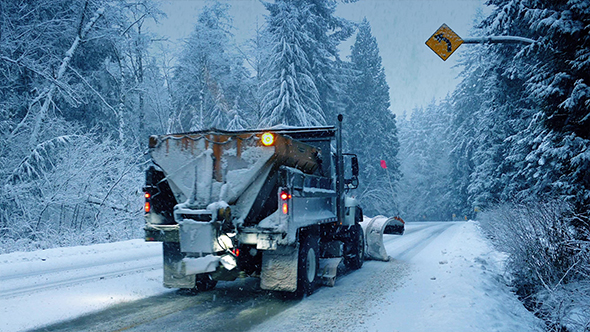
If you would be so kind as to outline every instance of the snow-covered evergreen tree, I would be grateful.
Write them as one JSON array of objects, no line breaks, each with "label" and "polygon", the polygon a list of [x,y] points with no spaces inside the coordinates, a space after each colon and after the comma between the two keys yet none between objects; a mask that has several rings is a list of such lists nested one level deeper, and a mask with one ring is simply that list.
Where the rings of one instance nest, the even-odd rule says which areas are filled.
[{"label": "snow-covered evergreen tree", "polygon": [[[361,172],[359,178],[360,183],[359,190],[365,213],[374,214],[394,215],[398,212],[395,203],[395,189],[400,176],[398,156],[399,146],[395,114],[390,112],[389,87],[386,81],[383,65],[376,39],[372,34],[369,23],[365,18],[359,26],[355,42],[351,48],[351,75],[348,83],[345,117],[345,148],[358,155]],[[385,161],[386,169],[381,168],[381,160]]]},{"label": "snow-covered evergreen tree", "polygon": [[248,122],[242,117],[242,113],[238,108],[238,102],[236,101],[233,108],[231,109],[229,113],[230,119],[226,129],[229,130],[241,130],[250,128],[250,126]]},{"label": "snow-covered evergreen tree", "polygon": [[399,185],[398,197],[400,213],[405,220],[440,220],[463,219],[462,211],[453,209],[451,205],[451,199],[453,192],[449,176],[450,172],[450,161],[449,154],[450,146],[447,135],[450,106],[446,101],[439,104],[433,102],[424,109],[420,108],[413,111],[409,119],[400,119],[399,123],[400,157],[400,168],[402,175]]},{"label": "snow-covered evergreen tree", "polygon": [[231,38],[232,20],[228,13],[229,5],[214,2],[210,5],[205,7],[199,16],[193,32],[186,42],[171,82],[174,92],[173,100],[178,118],[182,119],[180,125],[176,130],[198,130],[213,127],[222,129],[227,126],[229,119],[229,112],[233,105],[234,100],[241,100],[240,94],[244,92],[243,85],[247,83],[248,74],[244,68],[242,57],[231,52]]},{"label": "snow-covered evergreen tree", "polygon": [[304,44],[311,38],[306,27],[312,17],[310,13],[310,6],[294,6],[291,1],[279,0],[274,3],[264,3],[270,13],[267,24],[267,33],[271,50],[263,71],[263,83],[261,87],[262,94],[260,127],[270,126],[280,124],[299,126],[311,126],[322,125],[326,123],[320,103],[320,97],[311,72],[311,65],[303,48]]},{"label": "snow-covered evergreen tree", "polygon": [[[313,103],[310,113],[318,113],[316,109],[321,110],[323,120],[319,122],[335,123],[336,115],[341,112],[342,100],[345,93],[345,87],[342,83],[343,65],[339,57],[338,45],[351,36],[354,30],[352,22],[335,16],[337,1],[333,0],[277,0],[273,3],[264,3],[270,13],[267,31],[270,32],[271,44],[276,45],[280,42],[277,38],[279,31],[276,26],[282,25],[277,15],[282,15],[281,20],[286,23],[287,11],[293,20],[296,15],[299,22],[285,24],[283,34],[292,31],[297,34],[288,37],[288,42],[292,43],[297,39],[296,50],[282,50],[271,47],[273,56],[288,51],[301,58],[304,54],[305,59],[297,60],[305,62],[305,74],[296,78],[300,81],[307,81],[307,76],[312,81],[301,88],[308,90],[316,90]],[[264,81],[263,100],[274,99],[266,95],[274,88],[268,87],[268,78]],[[270,59],[265,69],[270,66],[276,70],[281,67],[277,65],[278,59]],[[275,72],[274,77],[280,77],[279,73]],[[269,107],[266,101],[262,107]],[[288,62],[293,60],[284,59]],[[308,85],[313,83],[313,87]]]},{"label": "snow-covered evergreen tree", "polygon": [[[590,170],[590,160],[586,150],[589,143],[590,93],[588,86],[590,67],[588,59],[590,9],[586,1],[554,2],[550,1],[494,0],[489,2],[496,9],[481,24],[479,33],[485,35],[514,35],[537,40],[533,45],[483,45],[484,50],[469,60],[472,64],[463,86],[456,95],[464,98],[474,98],[473,90],[479,90],[477,105],[458,112],[465,114],[471,113],[471,120],[465,116],[465,124],[472,122],[477,131],[473,143],[473,153],[469,158],[474,164],[470,186],[471,204],[492,203],[513,198],[525,199],[539,195],[550,195],[569,201],[580,209],[590,203],[590,180],[585,176]],[[462,125],[456,133],[460,136],[467,128]]]},{"label": "snow-covered evergreen tree", "polygon": [[523,82],[521,78],[505,76],[504,68],[510,64],[505,57],[494,53],[492,46],[484,45],[469,50],[463,61],[465,68],[463,73],[464,79],[453,95],[452,141],[454,145],[451,154],[454,161],[453,177],[455,181],[456,191],[461,194],[456,197],[458,205],[463,206],[462,213],[471,216],[476,208],[482,209],[502,201],[514,198],[515,189],[522,186],[514,175],[517,160],[508,156],[518,152],[514,146],[514,136],[526,128],[526,121],[530,115],[526,101],[521,97]]},{"label": "snow-covered evergreen tree", "polygon": [[[311,66],[311,73],[320,97],[320,106],[324,112],[327,123],[334,124],[342,106],[342,100],[346,91],[345,85],[341,85],[341,76],[346,74],[343,70],[339,55],[339,45],[350,38],[356,29],[353,23],[335,15],[338,0],[289,0],[295,5],[308,8],[310,16],[305,27],[311,38],[305,41],[302,45]],[[357,0],[351,0],[346,2],[354,2]]]}]

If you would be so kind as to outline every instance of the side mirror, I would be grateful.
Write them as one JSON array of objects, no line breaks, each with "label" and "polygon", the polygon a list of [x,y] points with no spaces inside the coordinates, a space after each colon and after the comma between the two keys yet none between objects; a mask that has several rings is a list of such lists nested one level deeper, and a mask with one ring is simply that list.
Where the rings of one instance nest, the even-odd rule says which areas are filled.
[{"label": "side mirror", "polygon": [[358,179],[359,171],[359,167],[358,158],[355,154],[349,153],[345,153],[342,155],[348,156],[347,160],[350,160],[350,174],[347,167],[346,172],[351,175],[351,178],[345,178],[344,181],[345,184],[347,189],[354,189],[358,188],[359,183]]},{"label": "side mirror", "polygon": [[351,160],[352,168],[352,172],[353,176],[357,177],[359,174],[359,168],[358,159],[356,155],[353,155]]}]

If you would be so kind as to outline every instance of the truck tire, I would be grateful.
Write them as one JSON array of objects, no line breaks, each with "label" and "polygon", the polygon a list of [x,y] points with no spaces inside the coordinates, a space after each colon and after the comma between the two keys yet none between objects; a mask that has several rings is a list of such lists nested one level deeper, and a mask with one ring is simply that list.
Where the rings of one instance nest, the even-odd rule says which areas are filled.
[{"label": "truck tire", "polygon": [[315,236],[306,236],[300,240],[300,243],[298,259],[298,271],[296,297],[301,297],[312,294],[316,289],[318,281],[317,275],[319,268],[319,247],[318,238]]},{"label": "truck tire", "polygon": [[344,258],[344,263],[347,268],[352,270],[356,270],[361,268],[364,262],[365,254],[365,245],[364,234],[362,229],[360,225],[356,224],[356,225],[351,226],[350,232],[350,236],[346,242],[347,252]]},{"label": "truck tire", "polygon": [[195,289],[201,292],[206,291],[208,291],[212,289],[216,286],[217,282],[216,280],[213,280],[209,274],[200,274],[196,276]]}]

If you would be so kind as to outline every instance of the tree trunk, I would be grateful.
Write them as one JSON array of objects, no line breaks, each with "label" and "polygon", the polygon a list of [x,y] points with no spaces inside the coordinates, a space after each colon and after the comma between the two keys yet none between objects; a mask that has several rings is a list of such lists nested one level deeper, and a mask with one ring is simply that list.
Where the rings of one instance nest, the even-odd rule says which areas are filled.
[{"label": "tree trunk", "polygon": [[138,107],[139,115],[138,113],[139,121],[139,136],[140,142],[144,139],[145,131],[145,111],[144,102],[145,94],[143,82],[144,81],[143,62],[141,43],[141,29],[142,25],[141,22],[138,26],[138,38],[136,42],[136,58],[138,67],[137,78],[138,86],[139,90],[138,95],[138,100],[139,104]]}]

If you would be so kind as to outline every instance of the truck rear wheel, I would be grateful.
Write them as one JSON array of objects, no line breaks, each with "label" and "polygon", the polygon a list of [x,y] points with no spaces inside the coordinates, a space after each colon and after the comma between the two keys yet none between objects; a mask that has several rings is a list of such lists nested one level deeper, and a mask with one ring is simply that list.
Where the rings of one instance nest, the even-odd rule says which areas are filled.
[{"label": "truck rear wheel", "polygon": [[306,295],[311,295],[314,291],[317,285],[317,274],[319,267],[319,245],[317,237],[313,236],[307,236],[301,240],[299,249],[298,264],[298,273],[296,294],[298,297],[302,297]]},{"label": "truck rear wheel", "polygon": [[344,262],[346,267],[350,269],[355,270],[361,268],[364,262],[365,252],[365,247],[364,234],[362,229],[360,225],[356,224],[357,225],[351,226],[350,232],[350,236],[347,241],[346,245],[347,249],[346,251],[347,253],[344,258]]}]

